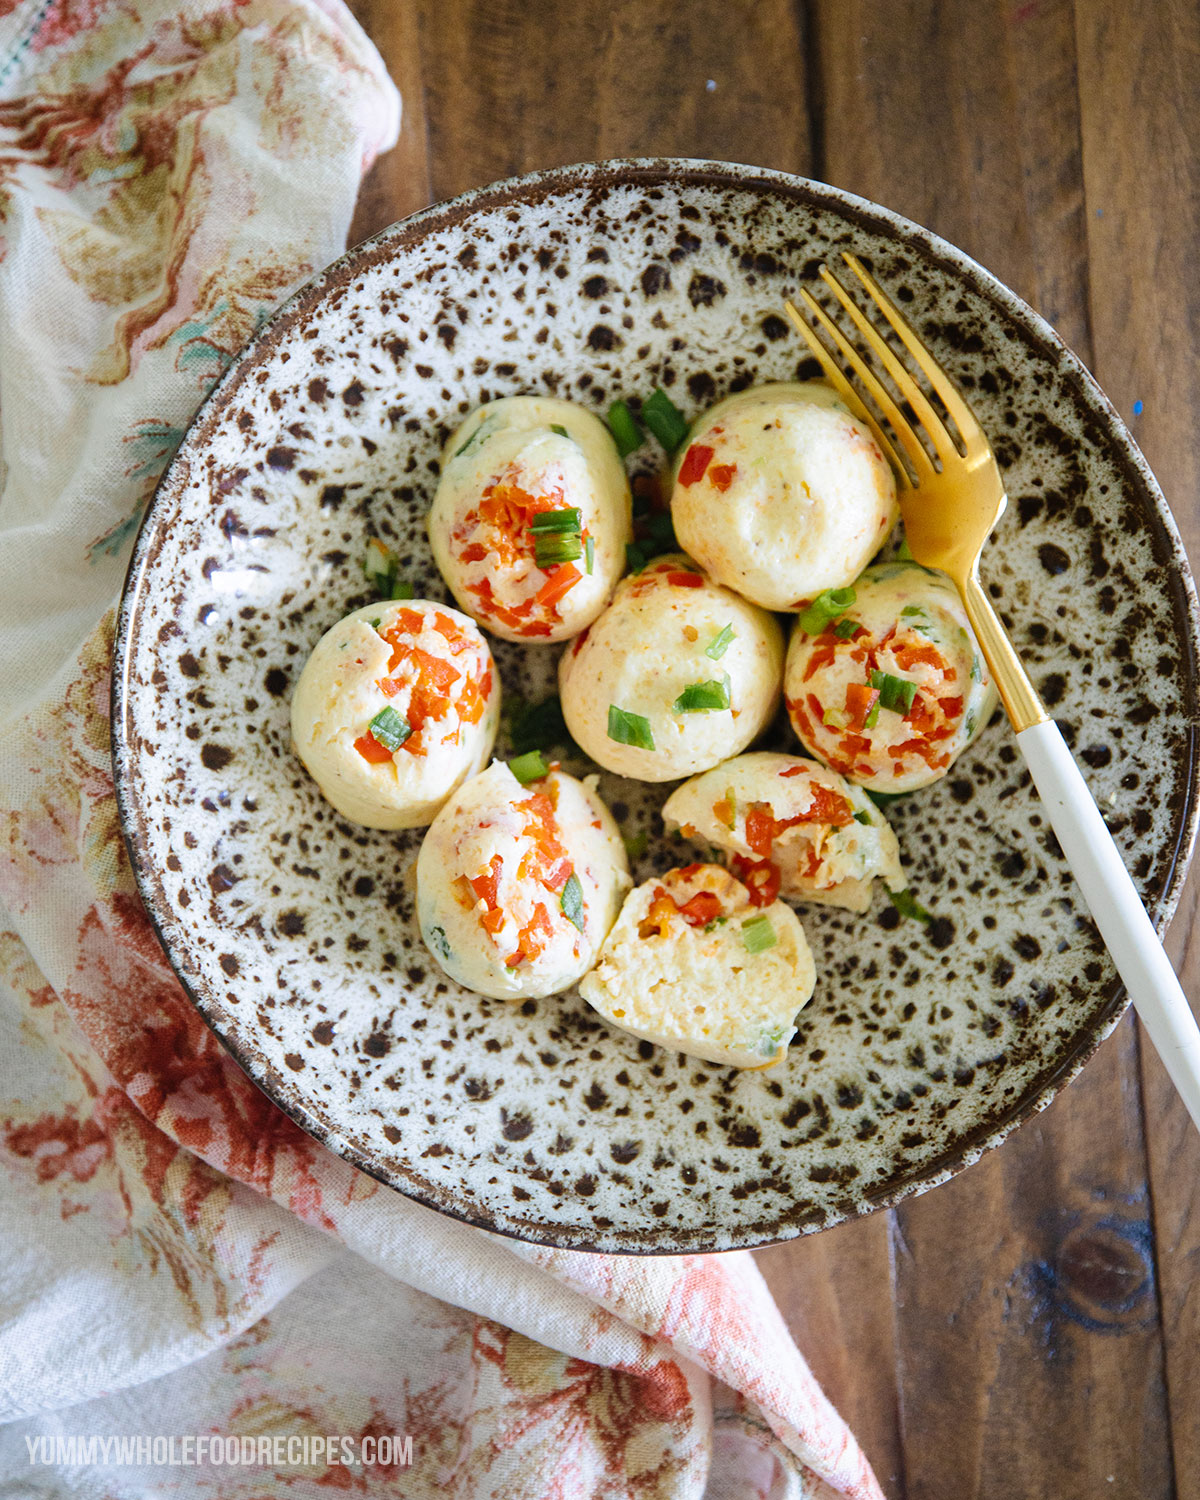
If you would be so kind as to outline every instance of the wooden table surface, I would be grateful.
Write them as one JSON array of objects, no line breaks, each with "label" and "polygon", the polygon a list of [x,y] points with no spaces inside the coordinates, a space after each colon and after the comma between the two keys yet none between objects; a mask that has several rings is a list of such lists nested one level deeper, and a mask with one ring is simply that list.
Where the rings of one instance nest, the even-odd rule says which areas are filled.
[{"label": "wooden table surface", "polygon": [[[962,246],[1045,315],[1094,373],[1132,429],[1160,480],[1194,559],[1200,555],[1200,452],[1193,433],[1200,406],[1200,275],[1200,9],[1195,0],[887,0],[561,0],[355,0],[354,8],[405,95],[403,138],[364,184],[352,241],[429,203],[527,169],[614,156],[667,154],[748,162],[826,181],[886,204]],[[1158,1062],[1128,1016],[1079,1078],[1047,1110],[956,1180],[897,1209],[756,1255],[823,1386],[856,1430],[890,1498],[1200,1498],[1200,1145]],[[1200,886],[1193,873],[1171,931],[1169,949],[1192,995],[1200,994],[1200,957],[1189,942]]]}]

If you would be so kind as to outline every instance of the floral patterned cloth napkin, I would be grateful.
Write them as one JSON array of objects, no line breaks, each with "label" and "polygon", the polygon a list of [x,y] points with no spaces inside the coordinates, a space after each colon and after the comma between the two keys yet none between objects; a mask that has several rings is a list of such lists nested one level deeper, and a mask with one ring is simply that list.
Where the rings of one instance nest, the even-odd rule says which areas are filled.
[{"label": "floral patterned cloth napkin", "polygon": [[[11,1496],[259,1496],[266,1493],[494,1497],[879,1496],[862,1452],[813,1379],[748,1254],[640,1259],[547,1251],[473,1230],[392,1193],[311,1141],[252,1086],[209,1033],[173,978],[138,900],[119,830],[111,777],[108,701],[114,610],[134,531],[160,472],[207,388],[280,299],[342,250],[361,174],[398,131],[399,101],[376,53],[338,0],[0,0],[0,1195],[0,1470]],[[236,1462],[162,1443],[163,1439],[222,1434]],[[273,1439],[340,1434],[351,1446],[322,1452]],[[362,1438],[395,1435],[394,1461],[367,1457]],[[144,1451],[108,1439],[149,1436]]]}]

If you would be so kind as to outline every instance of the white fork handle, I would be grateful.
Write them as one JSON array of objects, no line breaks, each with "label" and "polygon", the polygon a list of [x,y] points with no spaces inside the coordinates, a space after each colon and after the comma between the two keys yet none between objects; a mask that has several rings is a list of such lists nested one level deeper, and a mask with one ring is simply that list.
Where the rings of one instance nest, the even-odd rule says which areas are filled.
[{"label": "white fork handle", "polygon": [[1055,723],[1047,720],[1020,731],[1017,740],[1059,841],[1132,1002],[1194,1123],[1200,1128],[1200,1029],[1169,961],[1084,780]]}]

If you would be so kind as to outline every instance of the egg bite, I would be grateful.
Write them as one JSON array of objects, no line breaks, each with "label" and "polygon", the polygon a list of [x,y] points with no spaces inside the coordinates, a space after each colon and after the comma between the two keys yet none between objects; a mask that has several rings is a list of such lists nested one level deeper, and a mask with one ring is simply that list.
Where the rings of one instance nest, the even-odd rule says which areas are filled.
[{"label": "egg bite", "polygon": [[818,382],[768,384],[741,392],[717,404],[699,419],[675,468],[671,513],[680,546],[719,581],[767,609],[789,612],[822,590],[848,585],[876,553],[899,518],[893,473],[867,426],[849,411],[832,389]]},{"label": "egg bite", "polygon": [[782,1060],[795,1030],[795,1016],[812,995],[816,972],[801,922],[782,901],[755,908],[746,887],[717,864],[693,864],[645,882],[630,893],[591,973],[580,983],[580,993],[606,1020],[642,1039],[719,1064],[743,1068],[765,1068]]},{"label": "egg bite", "polygon": [[650,782],[676,779],[705,769],[744,749],[769,723],[778,700],[783,648],[779,623],[770,615],[721,586],[680,553],[661,557],[621,582],[608,609],[564,652],[558,667],[563,716],[573,738],[592,759],[612,772]]},{"label": "egg bite", "polygon": [[453,790],[487,764],[499,723],[500,689],[487,642],[473,622],[452,608],[431,601],[380,601],[352,612],[319,639],[303,669],[291,702],[291,732],[295,751],[332,806],[342,815],[367,827],[395,830],[427,825]]},{"label": "egg bite", "polygon": [[435,562],[461,608],[492,633],[512,641],[552,643],[568,639],[587,626],[604,607],[625,565],[625,546],[632,539],[631,498],[626,472],[609,431],[595,415],[570,402],[551,398],[518,396],[492,401],[473,412],[450,437],[443,450],[439,483],[427,521]]},{"label": "egg bite", "polygon": [[891,891],[906,888],[896,835],[869,796],[837,773],[810,760],[783,754],[760,752],[741,755],[681,785],[661,809],[665,825],[708,851],[714,851],[748,890],[752,905],[768,905],[778,897],[834,905],[860,913],[870,908],[874,880],[880,877]]},{"label": "egg bite", "polygon": [[463,786],[438,814],[424,839],[417,859],[418,920],[423,940],[447,975],[463,986],[490,997],[515,1000],[549,995],[570,987],[591,968],[631,884],[626,853],[615,822],[596,791],[594,778],[581,782],[557,770],[523,785],[505,763],[498,761]]},{"label": "egg bite", "polygon": [[945,576],[911,562],[891,562],[867,568],[849,591],[808,601],[794,628],[787,657],[785,689],[789,719],[799,739],[812,754],[852,782],[877,792],[896,794],[915,790],[939,779],[986,725],[996,704],[996,691],[956,590]]}]

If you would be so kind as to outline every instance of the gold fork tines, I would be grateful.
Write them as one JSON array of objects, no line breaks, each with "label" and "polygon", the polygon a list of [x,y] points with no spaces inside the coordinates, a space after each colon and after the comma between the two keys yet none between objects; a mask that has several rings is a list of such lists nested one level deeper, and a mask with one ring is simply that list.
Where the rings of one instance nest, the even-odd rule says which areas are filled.
[{"label": "gold fork tines", "polygon": [[853,412],[865,421],[896,471],[906,538],[915,561],[948,574],[958,589],[1011,721],[1018,731],[1047,717],[977,575],[979,555],[1007,503],[1002,480],[987,436],[957,389],[904,317],[855,255],[846,253],[843,259],[927,382],[954,425],[952,432],[908,366],[827,265],[821,267],[820,275],[870,353],[875,369],[807,288],[798,295],[814,321],[810,325],[790,300],[785,309],[807,342],[827,378]]}]

